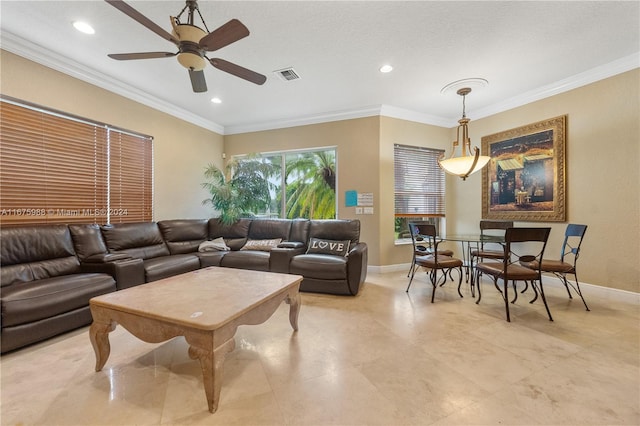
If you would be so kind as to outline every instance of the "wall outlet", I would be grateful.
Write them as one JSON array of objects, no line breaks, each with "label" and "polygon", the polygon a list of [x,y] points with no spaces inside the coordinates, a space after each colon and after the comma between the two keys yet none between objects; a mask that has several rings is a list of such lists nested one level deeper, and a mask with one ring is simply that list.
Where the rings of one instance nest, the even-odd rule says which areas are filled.
[{"label": "wall outlet", "polygon": [[372,207],[364,207],[364,214],[374,215],[374,208]]}]

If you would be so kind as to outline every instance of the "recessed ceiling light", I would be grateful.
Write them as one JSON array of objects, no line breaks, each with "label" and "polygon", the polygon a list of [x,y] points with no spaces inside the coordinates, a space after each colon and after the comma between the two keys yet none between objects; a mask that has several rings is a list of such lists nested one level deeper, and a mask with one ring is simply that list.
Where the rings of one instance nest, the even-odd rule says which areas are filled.
[{"label": "recessed ceiling light", "polygon": [[393,67],[392,66],[387,64],[388,65],[384,65],[378,70],[383,73],[388,73],[392,71],[393,69]]},{"label": "recessed ceiling light", "polygon": [[221,98],[215,97],[211,99],[211,102],[215,104],[221,104],[222,102]]},{"label": "recessed ceiling light", "polygon": [[74,23],[73,21],[73,26],[79,31],[86,34],[93,34],[96,32],[95,31],[92,26],[85,22],[79,21],[75,21]]}]

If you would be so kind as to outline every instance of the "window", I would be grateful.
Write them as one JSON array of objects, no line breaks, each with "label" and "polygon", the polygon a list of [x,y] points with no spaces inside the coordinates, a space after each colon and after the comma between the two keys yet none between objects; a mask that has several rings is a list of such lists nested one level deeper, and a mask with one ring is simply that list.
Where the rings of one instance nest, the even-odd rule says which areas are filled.
[{"label": "window", "polygon": [[69,223],[105,223],[147,221],[152,220],[152,138],[124,131],[102,124],[64,114],[4,97],[0,100],[1,127],[0,132],[0,224],[11,225]]},{"label": "window", "polygon": [[[267,178],[271,184],[271,204],[268,210],[253,212],[256,216],[290,218],[333,219],[336,215],[336,153],[335,148],[327,149],[278,153],[261,154],[259,160],[273,165],[273,173]],[[239,159],[239,161],[257,161],[254,159]]]},{"label": "window", "polygon": [[445,152],[441,150],[396,144],[394,148],[394,172],[395,184],[394,188],[395,202],[395,240],[402,240],[410,239],[408,223],[413,220],[431,220],[438,227],[440,218],[445,217],[445,180],[444,173],[438,165],[437,160]]}]

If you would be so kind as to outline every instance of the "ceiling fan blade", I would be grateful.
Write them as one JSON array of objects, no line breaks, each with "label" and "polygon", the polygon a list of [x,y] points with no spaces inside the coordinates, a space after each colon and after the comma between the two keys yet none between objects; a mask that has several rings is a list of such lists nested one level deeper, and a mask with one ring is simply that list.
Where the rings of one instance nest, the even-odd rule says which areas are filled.
[{"label": "ceiling fan blade", "polygon": [[226,46],[247,36],[250,34],[246,26],[236,19],[232,19],[226,23],[202,38],[199,43],[200,47],[208,51],[214,51]]},{"label": "ceiling fan blade", "polygon": [[205,78],[203,70],[196,71],[189,69],[189,74],[192,86],[194,92],[199,93],[207,91],[207,87]]},{"label": "ceiling fan blade", "polygon": [[213,66],[221,70],[248,81],[254,83],[258,85],[262,85],[266,80],[266,76],[240,66],[222,59],[217,58],[213,58],[208,60]]},{"label": "ceiling fan blade", "polygon": [[165,39],[179,46],[179,40],[177,39],[171,34],[156,24],[148,18],[123,1],[121,0],[104,0],[108,3],[128,16]]},{"label": "ceiling fan blade", "polygon": [[107,54],[110,58],[118,60],[125,60],[148,59],[161,58],[168,57],[172,57],[177,55],[177,53],[163,52],[143,52],[139,53],[135,53],[113,54]]}]

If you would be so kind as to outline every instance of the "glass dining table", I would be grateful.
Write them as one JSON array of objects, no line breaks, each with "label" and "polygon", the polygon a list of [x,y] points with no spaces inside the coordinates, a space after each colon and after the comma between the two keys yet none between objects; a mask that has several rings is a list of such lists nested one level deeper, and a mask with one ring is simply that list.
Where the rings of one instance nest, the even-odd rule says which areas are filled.
[{"label": "glass dining table", "polygon": [[481,248],[483,244],[491,243],[492,244],[503,244],[505,241],[504,236],[480,234],[449,234],[438,237],[440,241],[448,241],[461,242],[463,266],[465,270],[465,281],[470,283],[472,297],[475,297],[475,287],[473,269],[473,257],[471,256],[472,250]]}]

